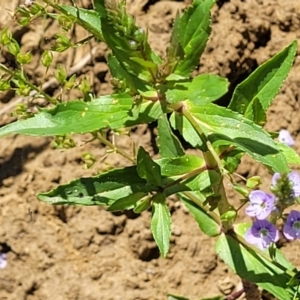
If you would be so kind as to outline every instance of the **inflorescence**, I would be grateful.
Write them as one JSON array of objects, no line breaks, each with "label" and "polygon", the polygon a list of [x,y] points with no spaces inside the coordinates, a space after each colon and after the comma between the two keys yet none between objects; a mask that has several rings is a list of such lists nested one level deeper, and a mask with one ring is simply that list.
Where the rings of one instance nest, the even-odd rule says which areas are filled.
[{"label": "inflorescence", "polygon": [[250,204],[246,209],[246,214],[256,219],[247,232],[245,238],[248,243],[257,245],[260,249],[264,250],[279,239],[279,232],[275,225],[277,220],[281,218],[286,221],[283,230],[283,235],[289,240],[300,239],[300,212],[293,210],[290,212],[287,218],[283,213],[285,209],[295,203],[300,196],[300,175],[296,172],[292,172],[287,174],[274,173],[272,180],[272,184],[270,188],[273,194],[269,194],[259,190],[252,191],[249,195]]},{"label": "inflorescence", "polygon": [[[300,239],[300,211],[292,210],[287,217],[283,212],[286,208],[297,202],[300,196],[300,177],[298,173],[294,171],[286,174],[275,173],[272,178],[272,183],[270,189],[273,194],[266,193],[260,190],[255,190],[249,193],[249,200],[250,204],[246,209],[246,214],[255,219],[252,225],[246,233],[245,238],[248,243],[253,244],[263,250],[269,247],[273,243],[277,242],[279,238],[279,232],[276,226],[276,221],[281,218],[285,221],[283,229],[283,235],[289,240]],[[278,138],[279,141],[289,146],[294,146],[294,141],[288,130],[280,130]]]}]

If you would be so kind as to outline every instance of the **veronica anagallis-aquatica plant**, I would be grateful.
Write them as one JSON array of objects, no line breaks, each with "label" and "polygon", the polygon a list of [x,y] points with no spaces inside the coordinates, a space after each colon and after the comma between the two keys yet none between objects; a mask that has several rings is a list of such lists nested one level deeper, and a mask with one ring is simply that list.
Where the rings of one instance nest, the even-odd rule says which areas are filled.
[{"label": "veronica anagallis-aquatica plant", "polygon": [[[235,88],[228,106],[223,108],[214,102],[228,92],[228,80],[214,74],[202,74],[192,77],[192,73],[198,65],[211,31],[210,10],[214,4],[214,0],[195,0],[182,14],[178,13],[174,23],[169,44],[163,57],[154,52],[148,42],[148,31],[137,26],[133,17],[127,14],[124,1],[110,0],[95,0],[93,9],[88,10],[76,6],[75,1],[72,6],[44,0],[42,5],[31,1],[17,8],[13,18],[23,26],[38,18],[46,16],[56,19],[64,32],[55,34],[55,44],[49,49],[44,49],[41,62],[47,70],[52,63],[53,51],[62,52],[81,45],[92,39],[106,43],[111,51],[106,61],[112,76],[113,93],[106,96],[94,97],[87,79],[77,83],[75,76],[70,76],[62,66],[57,66],[55,76],[63,91],[70,89],[79,89],[83,95],[81,99],[67,99],[48,95],[42,88],[31,83],[23,67],[31,62],[31,53],[22,53],[20,46],[7,29],[2,30],[0,38],[1,48],[15,57],[18,68],[12,69],[0,63],[1,76],[0,87],[2,91],[12,89],[24,97],[39,97],[44,99],[48,106],[32,113],[23,102],[14,113],[20,119],[0,128],[0,136],[11,134],[21,134],[37,136],[54,136],[57,145],[66,148],[76,146],[71,135],[90,133],[93,140],[97,140],[129,160],[128,167],[113,169],[93,177],[77,178],[50,191],[37,194],[38,199],[52,205],[96,205],[107,206],[109,211],[132,210],[136,213],[152,210],[151,229],[162,256],[168,255],[171,232],[171,215],[167,205],[169,196],[176,195],[187,208],[203,232],[210,237],[217,237],[215,250],[236,274],[268,291],[279,299],[299,299],[299,272],[282,254],[276,246],[280,234],[277,228],[278,222],[284,221],[283,233],[288,240],[299,238],[300,226],[300,213],[294,210],[288,215],[288,208],[297,202],[299,195],[299,175],[290,169],[291,164],[296,165],[300,163],[300,158],[292,148],[293,140],[287,132],[275,133],[268,133],[263,127],[266,121],[266,112],[291,69],[297,48],[297,42],[293,41],[285,48],[260,66]],[[128,153],[116,146],[102,133],[106,130],[130,132],[130,129],[140,124],[147,124],[157,122],[157,142],[160,158],[153,160],[147,151],[140,145],[133,153]],[[244,154],[265,166],[273,176],[270,194],[260,190],[261,179],[257,176],[244,179],[244,184],[237,183],[236,171]],[[87,38],[75,44],[66,36],[76,23],[87,30]],[[228,181],[241,199],[240,205],[235,206],[225,193],[224,180]],[[199,153],[193,155],[187,154],[175,131]],[[236,222],[238,215],[245,207],[251,222],[243,223]],[[85,158],[89,168],[97,158],[89,153]]]}]

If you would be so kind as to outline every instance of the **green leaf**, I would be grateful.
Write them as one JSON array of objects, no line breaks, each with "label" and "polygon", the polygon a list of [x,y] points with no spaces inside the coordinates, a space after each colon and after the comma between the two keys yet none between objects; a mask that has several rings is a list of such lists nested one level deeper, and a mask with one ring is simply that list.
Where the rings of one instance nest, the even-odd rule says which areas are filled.
[{"label": "green leaf", "polygon": [[[282,266],[282,260],[278,254],[278,250],[276,254],[277,264],[273,263],[265,258],[256,251],[247,249],[235,239],[228,235],[222,234],[219,238],[216,244],[216,251],[224,261],[238,276],[256,284],[271,293],[280,300],[292,299],[296,289],[286,286],[291,277],[286,272],[284,267],[280,267],[280,263]],[[267,251],[264,251],[265,255],[267,255]]]},{"label": "green leaf", "polygon": [[205,163],[204,159],[196,155],[183,155],[185,156],[170,158],[164,158],[154,161],[160,166],[161,170],[161,175],[165,177],[169,177],[181,175],[187,173],[204,166],[206,164]]},{"label": "green leaf", "polygon": [[40,136],[49,136],[92,132],[104,128],[109,128],[114,129],[132,126],[143,123],[149,123],[157,119],[162,113],[160,104],[152,101],[148,101],[141,104],[139,111],[137,115],[132,115],[131,110],[133,103],[132,97],[126,94],[122,95],[102,96],[89,102],[77,101],[72,101],[60,104],[52,109],[47,110],[43,110],[31,118],[25,120],[21,120],[7,125],[0,128],[0,137],[12,133]]},{"label": "green leaf", "polygon": [[160,167],[157,163],[152,160],[148,152],[144,150],[144,148],[143,147],[139,147],[137,157],[137,171],[140,177],[146,180],[150,185],[159,186],[160,186],[162,182],[161,177],[161,172]]},{"label": "green leaf", "polygon": [[114,202],[108,209],[108,211],[115,211],[124,210],[133,209],[138,201],[148,193],[142,192],[136,192],[136,193],[128,195],[128,196],[121,198]]},{"label": "green leaf", "polygon": [[171,216],[169,210],[165,201],[165,195],[159,193],[152,197],[153,202],[152,211],[151,228],[153,235],[155,241],[163,257],[167,257],[166,256],[169,250],[169,246],[171,233]]},{"label": "green leaf", "polygon": [[120,169],[116,169],[93,177],[77,179],[66,184],[60,185],[56,188],[48,192],[38,194],[37,197],[44,202],[55,205],[81,205],[85,206],[98,205],[105,205],[107,206],[112,204],[121,197],[125,197],[136,194],[147,193],[153,189],[147,185],[146,181],[139,176],[135,166]]},{"label": "green leaf", "polygon": [[[226,152],[221,154],[222,159],[224,164],[224,168],[229,171],[230,174],[234,173],[241,162],[241,157],[243,156],[244,152],[239,149],[234,149],[226,153]],[[228,145],[226,148],[228,149]]]},{"label": "green leaf", "polygon": [[[112,205],[109,210],[116,209],[127,209],[139,206],[139,199],[143,200],[146,194],[155,190],[156,188],[150,185],[138,175],[136,166],[122,169],[116,169],[94,177],[77,179],[69,183],[60,185],[56,188],[48,192],[38,194],[38,198],[43,201],[52,204],[81,205]],[[162,175],[166,177],[162,179],[162,185],[170,182],[169,176],[177,176],[189,172],[200,166],[204,163],[203,159],[194,155],[189,155],[172,159],[161,159],[156,161],[157,165],[161,167]],[[197,187],[202,186],[206,182],[205,178],[200,178]]]},{"label": "green leaf", "polygon": [[198,64],[199,63],[199,59],[204,50],[211,31],[210,24],[210,10],[215,1],[213,0],[195,0],[188,8],[184,13],[179,22],[180,22],[179,26],[180,30],[178,30],[176,25],[176,30],[175,34],[179,41],[180,45],[183,50],[184,55],[180,55],[182,51],[177,51],[176,54],[180,56],[180,61],[175,70],[174,73],[183,76],[187,78],[191,75],[191,73]]},{"label": "green leaf", "polygon": [[189,300],[188,298],[172,294],[168,294],[167,296],[167,300]]},{"label": "green leaf", "polygon": [[246,183],[246,187],[252,190],[257,188],[262,184],[261,177],[259,176],[253,176],[249,178],[248,177]]},{"label": "green leaf", "polygon": [[287,285],[292,286],[300,286],[300,273],[298,270],[297,272],[290,280],[287,284]]},{"label": "green leaf", "polygon": [[190,82],[183,82],[175,83],[174,87],[166,92],[166,98],[169,103],[175,103],[184,100],[188,99],[196,105],[206,105],[206,104],[216,100],[222,96],[227,92],[228,88],[228,80],[217,75],[211,74],[202,74],[197,76]]},{"label": "green leaf", "polygon": [[[166,60],[165,65],[166,63],[166,68],[170,71],[167,73],[171,74],[176,67],[177,63],[178,64],[179,60],[184,58],[184,52],[182,47],[179,41],[180,33],[180,14],[177,10],[177,13],[174,21],[170,40],[169,45],[167,48]],[[186,77],[182,77],[179,75],[182,80]],[[167,80],[169,80],[169,76],[168,75]],[[170,75],[173,76],[174,74]]]},{"label": "green leaf", "polygon": [[236,221],[237,215],[237,211],[235,210],[230,210],[221,215],[221,220],[224,222],[229,222],[234,223]]},{"label": "green leaf", "polygon": [[171,114],[170,120],[171,126],[179,131],[186,141],[192,145],[190,146],[196,147],[200,149],[203,147],[203,143],[199,136],[193,127],[187,119],[181,114],[175,112]]},{"label": "green leaf", "polygon": [[164,114],[159,117],[158,122],[158,137],[157,141],[158,143],[159,151],[162,157],[167,157],[167,158],[183,156],[185,153],[179,141],[176,136],[172,133],[166,114]]},{"label": "green leaf", "polygon": [[67,16],[71,16],[77,19],[77,23],[79,24],[88,31],[95,37],[103,41],[103,37],[101,25],[101,19],[104,15],[104,11],[97,11],[80,8],[75,7],[62,4],[58,6],[61,8],[59,10],[62,12]]},{"label": "green leaf", "polygon": [[196,175],[189,174],[188,178],[178,183],[174,181],[179,178],[175,177],[169,178],[168,177],[163,179],[163,185],[166,186],[164,190],[166,195],[167,196],[181,192],[186,191],[193,191],[197,192],[201,191],[201,194],[198,196],[209,203],[214,200],[213,195],[215,194],[214,190],[214,186],[220,183],[220,176],[217,172],[212,170],[208,171],[208,170],[203,171],[199,174],[200,170],[195,169],[191,172],[195,171]]},{"label": "green leaf", "polygon": [[295,41],[279,53],[274,56],[269,60],[260,66],[245,80],[237,86],[234,92],[230,103],[228,107],[230,109],[246,115],[253,120],[260,121],[253,113],[253,100],[258,99],[264,111],[266,111],[274,97],[278,92],[283,82],[287,76],[291,68],[297,49],[297,41]]},{"label": "green leaf", "polygon": [[128,71],[128,69],[123,66],[117,59],[116,57],[110,54],[109,56],[108,54],[108,65],[110,70],[113,77],[117,78],[122,81],[125,82],[125,86],[130,89],[131,92],[137,94],[138,90],[143,91],[147,91],[148,89],[146,83]]},{"label": "green leaf", "polygon": [[200,201],[197,205],[186,196],[181,193],[180,192],[180,196],[181,200],[195,219],[199,226],[202,231],[207,235],[212,237],[220,234],[221,227],[220,226],[210,214],[203,207],[203,203],[202,205]]},{"label": "green leaf", "polygon": [[219,141],[221,145],[225,142],[229,145],[234,145],[247,153],[257,161],[260,162],[266,166],[272,168],[274,172],[289,172],[289,168],[284,156],[279,150],[269,134],[259,126],[255,124],[250,120],[245,118],[241,115],[222,107],[217,106],[211,103],[204,106],[196,106],[188,101],[186,101],[186,105],[189,109],[191,114],[196,118],[199,125],[212,143],[217,146]]},{"label": "green leaf", "polygon": [[251,120],[255,123],[261,126],[263,126],[266,122],[267,119],[266,112],[262,106],[262,105],[259,99],[258,98],[254,98],[252,102],[249,105],[245,113],[244,114],[245,117]]},{"label": "green leaf", "polygon": [[300,157],[296,151],[292,148],[283,143],[279,142],[276,142],[276,144],[281,153],[283,154],[288,164],[300,165]]},{"label": "green leaf", "polygon": [[148,194],[148,196],[141,199],[137,202],[133,210],[135,214],[136,213],[139,214],[146,210],[150,208],[151,204],[151,198]]},{"label": "green leaf", "polygon": [[221,175],[217,172],[213,170],[205,170],[196,176],[189,179],[184,182],[191,190],[196,191],[200,191],[207,194],[214,194],[214,189],[212,188],[216,185],[219,185],[221,180]]}]

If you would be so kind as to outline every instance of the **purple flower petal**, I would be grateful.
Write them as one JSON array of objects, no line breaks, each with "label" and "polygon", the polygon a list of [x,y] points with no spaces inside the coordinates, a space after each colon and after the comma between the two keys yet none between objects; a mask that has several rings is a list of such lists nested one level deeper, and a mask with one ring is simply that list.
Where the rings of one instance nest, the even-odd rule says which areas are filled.
[{"label": "purple flower petal", "polygon": [[289,180],[293,183],[293,187],[292,187],[295,198],[296,197],[300,196],[300,177],[298,173],[299,172],[294,171],[288,174],[288,176]]},{"label": "purple flower petal", "polygon": [[279,233],[276,227],[272,224],[266,220],[256,220],[248,230],[246,233],[245,238],[248,243],[257,245],[261,250],[263,250],[269,247],[271,243],[278,241],[279,237]]},{"label": "purple flower petal", "polygon": [[281,174],[279,173],[274,173],[273,177],[272,178],[272,186],[276,186],[277,184],[278,179],[282,178],[281,177]]},{"label": "purple flower petal", "polygon": [[284,226],[283,231],[284,236],[289,240],[300,239],[300,212],[293,210],[292,210],[289,215]]},{"label": "purple flower petal", "polygon": [[258,190],[254,190],[256,191],[252,191],[249,195],[250,205],[245,209],[246,214],[252,217],[255,217],[260,220],[267,218],[274,208],[275,198],[273,195],[265,193],[265,192]]},{"label": "purple flower petal", "polygon": [[279,133],[278,140],[283,143],[291,147],[292,146],[296,143],[295,142],[293,138],[289,132],[288,130],[283,129],[279,131]]},{"label": "purple flower petal", "polygon": [[2,269],[6,268],[7,264],[7,254],[5,253],[1,253],[0,251],[0,269]]}]

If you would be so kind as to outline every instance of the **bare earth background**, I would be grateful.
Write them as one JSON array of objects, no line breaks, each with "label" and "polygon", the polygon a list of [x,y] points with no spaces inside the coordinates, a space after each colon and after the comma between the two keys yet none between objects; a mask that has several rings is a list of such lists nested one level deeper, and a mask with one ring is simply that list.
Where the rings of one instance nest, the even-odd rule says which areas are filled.
[{"label": "bare earth background", "polygon": [[[87,176],[112,167],[125,165],[129,162],[112,153],[105,158],[105,149],[97,143],[86,143],[84,138],[78,138],[80,147],[66,151],[52,149],[52,139],[21,136],[10,136],[0,140],[0,251],[8,254],[8,267],[0,271],[0,300],[24,299],[29,300],[87,300],[106,299],[119,300],[166,299],[167,292],[184,295],[192,299],[228,294],[239,287],[240,281],[214,253],[214,241],[201,233],[196,223],[179,202],[173,199],[169,204],[172,213],[173,227],[170,253],[167,259],[160,258],[149,228],[150,213],[146,212],[139,216],[131,214],[112,214],[99,207],[55,207],[39,202],[35,196],[37,192],[50,190],[59,183],[65,183],[76,177]],[[300,38],[300,0],[229,0],[219,1],[213,10],[212,36],[197,72],[212,72],[229,78],[232,89],[260,64],[294,40]],[[9,15],[21,2],[0,0],[0,29],[7,25],[12,31],[25,52],[31,50],[34,56],[33,64],[26,70],[34,82],[53,77],[53,69],[46,74],[39,61],[42,49],[48,47],[52,37],[59,30],[58,25],[50,20],[39,20],[21,31]],[[130,0],[127,8],[137,19],[139,25],[149,29],[151,46],[159,53],[164,52],[176,11],[184,9],[189,3],[180,1]],[[300,151],[299,95],[300,91],[300,56],[299,50],[293,69],[269,111],[267,129],[275,132],[284,127],[291,132],[296,141],[295,151]],[[110,93],[109,75],[105,60],[107,49],[104,44],[99,44],[91,61],[77,72],[78,77],[85,75],[93,84],[94,91],[97,95]],[[55,57],[55,63],[63,63],[68,69],[79,61],[97,44],[93,43]],[[244,177],[259,174],[265,179],[264,188],[268,188],[270,176],[267,171],[246,158],[239,170]],[[132,133],[134,139],[153,153],[153,136],[147,126],[141,126]],[[0,95],[0,125],[13,121],[8,112],[2,110],[15,100],[13,93]],[[296,266],[300,266],[299,243],[291,243],[281,240],[282,249]],[[95,167],[87,171],[82,168],[81,152],[92,151],[100,159]],[[77,41],[85,37],[86,33],[80,27],[73,31],[73,39]],[[131,146],[126,138],[119,138],[116,143],[129,151]],[[89,1],[75,1],[79,7],[90,7]],[[9,57],[2,55],[0,61],[9,63]],[[57,92],[54,85],[50,92]],[[225,96],[223,102],[229,101]]]}]

